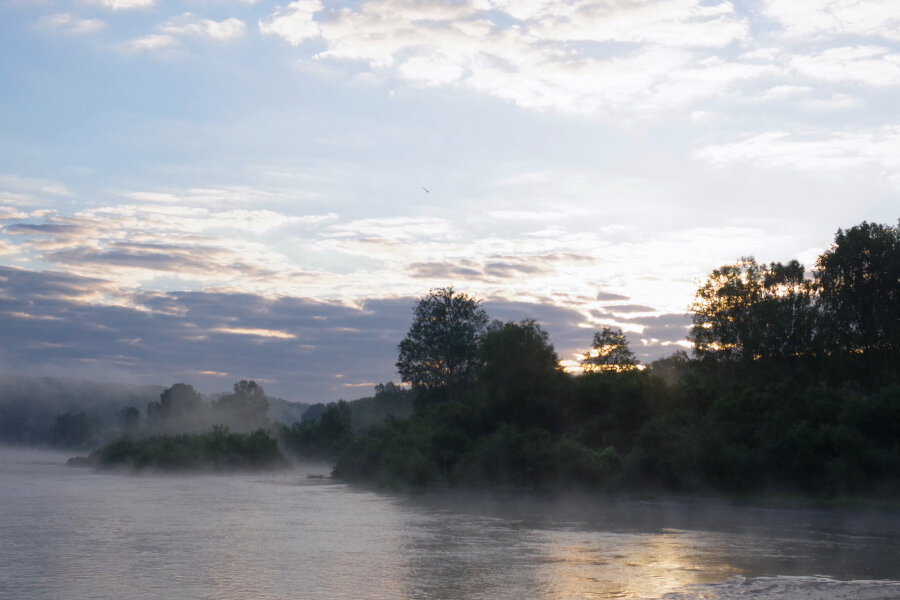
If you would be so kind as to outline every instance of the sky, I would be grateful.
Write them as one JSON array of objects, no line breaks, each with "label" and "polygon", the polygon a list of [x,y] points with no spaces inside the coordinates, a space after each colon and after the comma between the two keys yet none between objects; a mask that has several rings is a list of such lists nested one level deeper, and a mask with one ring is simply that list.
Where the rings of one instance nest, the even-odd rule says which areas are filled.
[{"label": "sky", "polygon": [[762,262],[798,259],[811,269],[839,230],[865,221],[895,224],[900,214],[900,7],[895,0],[391,0],[266,2],[259,0],[0,0],[0,372],[140,383],[190,383],[203,392],[227,391],[237,379],[257,379],[271,395],[309,403],[366,396],[378,382],[396,381],[397,345],[410,325],[413,303],[431,289],[448,286],[480,298],[492,319],[538,319],[564,360],[578,360],[601,325],[621,327],[638,357],[647,362],[684,348],[693,293],[710,270],[750,254]]}]

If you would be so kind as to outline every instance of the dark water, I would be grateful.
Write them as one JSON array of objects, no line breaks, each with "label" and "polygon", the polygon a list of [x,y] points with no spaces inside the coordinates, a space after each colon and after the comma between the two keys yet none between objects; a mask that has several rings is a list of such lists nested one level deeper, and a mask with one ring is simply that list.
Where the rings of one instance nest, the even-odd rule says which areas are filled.
[{"label": "dark water", "polygon": [[601,502],[581,497],[555,503],[529,503],[514,496],[483,498],[449,494],[410,499],[363,491],[327,480],[306,478],[313,468],[263,475],[201,476],[137,476],[98,473],[64,466],[66,455],[20,450],[0,450],[0,599],[337,599],[664,598],[673,600],[705,598],[900,599],[900,539],[900,515],[836,511],[751,509],[699,504]]}]

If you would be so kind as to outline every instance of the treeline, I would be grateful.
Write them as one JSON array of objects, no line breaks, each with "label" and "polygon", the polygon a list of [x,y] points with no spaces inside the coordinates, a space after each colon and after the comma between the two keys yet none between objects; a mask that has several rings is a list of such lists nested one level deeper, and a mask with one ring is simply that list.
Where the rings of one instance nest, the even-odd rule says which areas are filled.
[{"label": "treeline", "polygon": [[292,423],[303,418],[310,405],[268,397],[256,382],[243,380],[236,383],[232,393],[203,396],[188,384],[177,383],[167,388],[160,386],[131,386],[47,377],[43,378],[0,376],[0,443],[14,445],[39,445],[78,450],[92,449],[120,438],[208,431],[215,425],[222,425],[234,431],[245,432],[258,428],[272,428],[277,423]]},{"label": "treeline", "polygon": [[592,349],[584,356],[582,376],[564,374],[546,332],[535,321],[492,322],[476,299],[449,288],[433,290],[414,305],[412,326],[399,346],[398,371],[411,386],[416,411],[407,419],[392,418],[362,430],[355,429],[345,407],[332,406],[317,423],[304,426],[302,452],[335,455],[335,477],[392,486],[523,486],[536,488],[639,489],[741,493],[779,491],[828,495],[900,492],[900,227],[864,223],[838,234],[810,274],[796,261],[759,265],[751,257],[715,270],[700,288],[691,309],[693,358],[682,351],[649,365],[638,365],[621,330],[605,327],[594,335]]},{"label": "treeline", "polygon": [[208,402],[189,384],[177,383],[164,390],[156,400],[147,403],[144,417],[136,407],[129,406],[119,409],[113,423],[105,422],[105,428],[98,430],[85,411],[63,413],[57,416],[49,432],[49,442],[58,447],[83,450],[95,449],[86,457],[77,457],[70,461],[71,465],[104,468],[119,467],[134,470],[215,470],[255,469],[285,466],[288,462],[285,453],[306,458],[330,458],[345,442],[343,431],[353,432],[383,421],[388,416],[407,416],[412,414],[411,392],[391,384],[377,385],[375,396],[350,403],[341,401],[327,405],[297,405],[290,410],[282,405],[280,413],[295,417],[292,425],[270,420],[268,414],[270,400],[262,387],[254,381],[241,380],[234,385],[233,393],[222,395]]}]

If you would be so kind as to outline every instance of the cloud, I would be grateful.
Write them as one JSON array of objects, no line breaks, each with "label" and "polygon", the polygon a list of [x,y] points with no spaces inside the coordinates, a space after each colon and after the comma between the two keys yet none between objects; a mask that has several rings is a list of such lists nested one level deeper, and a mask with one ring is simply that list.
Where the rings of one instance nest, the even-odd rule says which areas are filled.
[{"label": "cloud", "polygon": [[831,48],[818,53],[792,57],[790,63],[791,67],[804,76],[831,82],[854,82],[874,86],[900,86],[900,54],[892,52],[887,48],[876,46],[852,46]]},{"label": "cloud", "polygon": [[39,179],[21,177],[13,175],[4,174],[0,174],[0,187],[6,191],[12,190],[26,195],[20,197],[24,204],[28,204],[41,197],[48,196],[58,198],[65,198],[72,197],[73,193],[67,187],[59,182]]},{"label": "cloud", "polygon": [[651,306],[635,304],[618,304],[616,305],[605,305],[604,309],[612,313],[635,313],[656,312],[655,308]]},{"label": "cloud", "polygon": [[235,335],[250,336],[261,338],[288,339],[296,339],[295,335],[284,331],[269,329],[254,329],[227,327],[221,327],[211,330],[216,333],[223,333]]},{"label": "cloud", "polygon": [[900,125],[887,125],[881,128],[856,131],[824,131],[801,132],[775,131],[757,134],[732,142],[708,146],[695,152],[693,156],[717,165],[750,163],[762,168],[788,168],[815,171],[843,170],[871,166],[896,174],[900,173]]},{"label": "cloud", "polygon": [[[0,363],[21,373],[39,375],[51,371],[64,375],[165,384],[184,380],[208,391],[220,390],[222,374],[267,381],[268,392],[288,399],[312,402],[336,400],[346,391],[337,376],[352,371],[354,382],[398,380],[394,365],[398,344],[410,326],[414,298],[361,299],[355,306],[300,297],[265,297],[255,294],[206,291],[184,292],[127,292],[108,280],[80,277],[61,272],[40,272],[0,266]],[[503,320],[537,319],[548,332],[556,348],[563,356],[580,353],[590,342],[590,332],[584,328],[584,316],[577,310],[546,304],[488,298],[483,304],[491,317]],[[30,340],[27,348],[16,340]]]},{"label": "cloud", "polygon": [[113,10],[126,10],[148,8],[152,7],[155,3],[155,0],[87,0],[89,3]]},{"label": "cloud", "polygon": [[330,228],[332,238],[377,239],[387,239],[397,242],[407,241],[424,236],[431,238],[446,238],[451,235],[451,227],[450,222],[444,219],[432,217],[380,217],[352,221],[348,223],[336,224]]},{"label": "cloud", "polygon": [[325,47],[315,55],[320,60],[359,61],[376,71],[386,70],[403,79],[422,86],[460,85],[534,109],[553,109],[579,113],[678,105],[722,91],[734,82],[769,73],[765,66],[700,58],[693,49],[721,49],[748,38],[748,25],[726,1],[712,5],[696,0],[649,0],[626,3],[517,2],[489,1],[450,3],[434,1],[367,0],[352,8],[329,9],[317,1],[294,2],[260,22],[261,33],[279,36],[293,46],[314,40]]},{"label": "cloud", "polygon": [[690,330],[691,320],[689,316],[682,314],[665,314],[659,316],[630,319],[629,323],[639,326],[641,332],[630,335],[630,339],[639,340],[640,346],[632,342],[633,350],[646,362],[661,358],[670,354],[675,350],[674,346],[682,346]]},{"label": "cloud", "polygon": [[328,214],[287,216],[268,210],[221,210],[164,203],[144,203],[94,208],[71,215],[50,214],[16,223],[15,218],[28,216],[20,212],[0,213],[7,218],[0,234],[17,240],[19,248],[27,252],[31,258],[64,267],[80,275],[101,277],[115,275],[124,286],[146,283],[161,275],[185,278],[208,285],[249,288],[260,284],[267,290],[282,290],[307,284],[319,275],[292,265],[285,256],[271,249],[267,242],[275,231],[303,231],[309,227],[324,226],[336,217]]},{"label": "cloud", "polygon": [[614,293],[605,292],[601,292],[597,294],[596,299],[600,301],[614,301],[627,300],[631,299],[628,296]]},{"label": "cloud", "polygon": [[177,44],[177,40],[173,37],[169,35],[159,34],[151,34],[132,40],[124,44],[125,49],[134,52],[151,51],[174,48]]},{"label": "cloud", "polygon": [[863,2],[856,0],[766,0],[763,9],[765,15],[779,23],[787,35],[800,38],[813,37],[817,38],[856,35],[871,37],[879,37],[895,41],[900,40],[900,17],[895,0],[867,0]]},{"label": "cloud", "polygon": [[57,13],[42,17],[39,22],[40,26],[59,30],[74,34],[91,34],[101,30],[106,26],[105,22],[97,19],[90,19],[80,18],[67,13]]},{"label": "cloud", "polygon": [[[38,272],[0,267],[0,362],[20,373],[74,375],[98,378],[162,383],[186,381],[218,391],[222,374],[267,381],[267,392],[292,399],[311,401],[335,401],[343,391],[333,376],[348,369],[347,357],[352,355],[354,376],[361,381],[386,381],[395,377],[396,346],[409,324],[412,303],[411,299],[371,301],[355,307],[300,298],[265,298],[257,295],[204,292],[157,293],[114,305],[101,300],[110,283],[56,272]],[[156,310],[163,304],[168,310]]]},{"label": "cloud", "polygon": [[405,266],[411,277],[419,279],[454,281],[500,281],[506,279],[515,279],[524,275],[533,276],[546,273],[548,269],[542,265],[544,261],[543,257],[535,257],[533,261],[528,257],[516,257],[503,260],[471,260],[467,259],[451,262],[412,263]]},{"label": "cloud", "polygon": [[160,30],[165,34],[176,36],[181,35],[203,37],[222,41],[235,39],[243,36],[246,31],[246,26],[242,21],[236,18],[231,18],[220,21],[200,18],[190,13],[184,13],[183,15],[171,19],[161,26]]},{"label": "cloud", "polygon": [[279,8],[269,19],[259,22],[260,33],[280,36],[290,44],[296,46],[309,39],[317,37],[320,33],[319,26],[313,19],[314,15],[323,9],[322,3],[317,0],[301,0],[290,3],[287,7]]}]

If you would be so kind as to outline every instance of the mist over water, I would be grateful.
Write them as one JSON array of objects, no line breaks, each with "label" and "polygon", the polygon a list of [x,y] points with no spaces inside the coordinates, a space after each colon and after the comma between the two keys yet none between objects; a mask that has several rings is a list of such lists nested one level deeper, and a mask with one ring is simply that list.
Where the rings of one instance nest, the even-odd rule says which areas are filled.
[{"label": "mist over water", "polygon": [[0,598],[33,599],[181,598],[185,599],[392,598],[665,598],[675,600],[703,598],[899,598],[900,516],[849,511],[760,509],[682,503],[602,502],[584,496],[532,503],[511,494],[485,497],[462,494],[440,494],[411,498],[374,493],[306,475],[328,472],[321,466],[268,474],[152,476],[109,474],[65,467],[67,455],[29,450],[0,450]]}]

